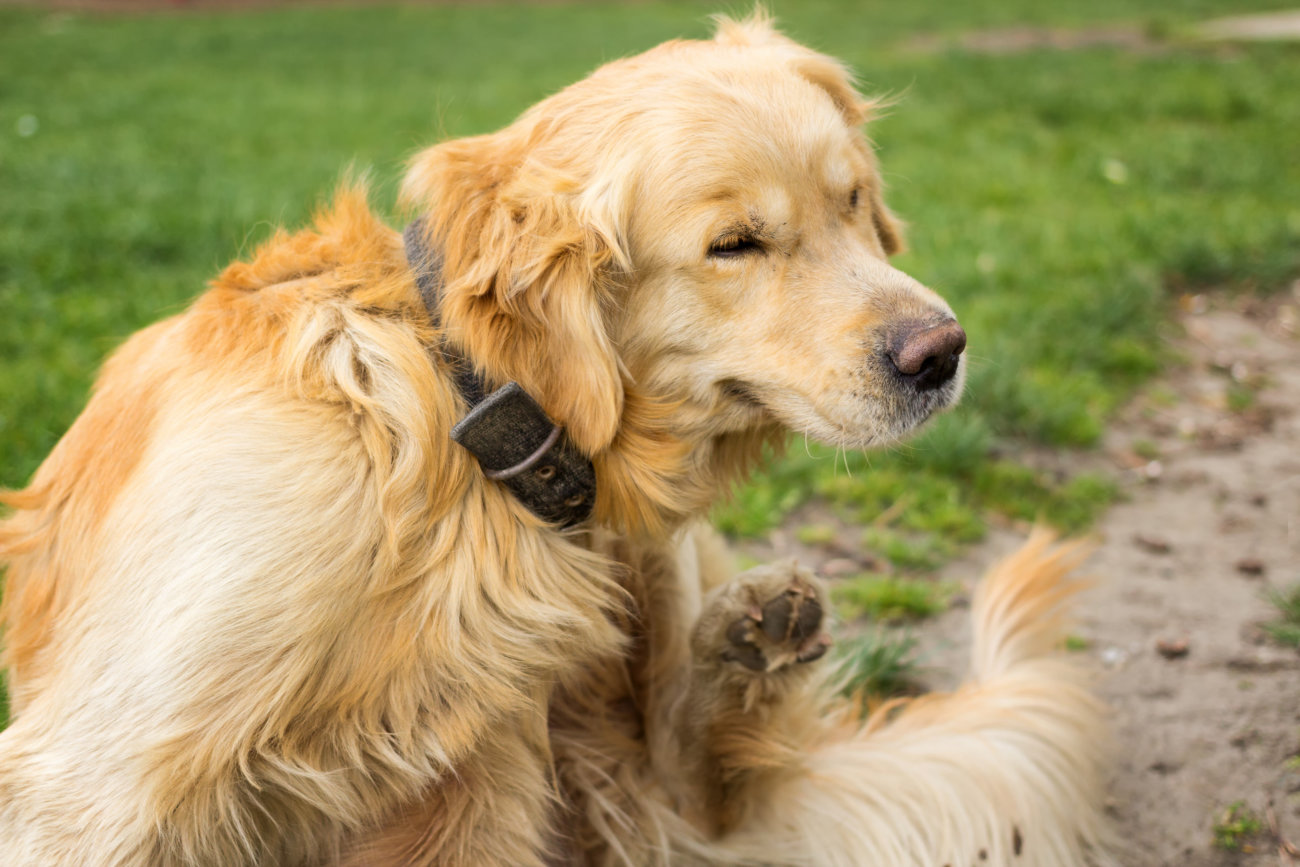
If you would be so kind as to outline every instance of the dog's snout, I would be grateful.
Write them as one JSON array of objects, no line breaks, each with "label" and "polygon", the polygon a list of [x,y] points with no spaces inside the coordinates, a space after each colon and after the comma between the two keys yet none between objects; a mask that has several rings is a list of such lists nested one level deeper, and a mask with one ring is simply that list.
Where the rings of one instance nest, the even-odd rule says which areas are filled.
[{"label": "dog's snout", "polygon": [[887,354],[896,371],[916,389],[922,391],[938,388],[953,378],[958,369],[960,356],[966,345],[966,334],[956,321],[947,320],[939,323],[910,322],[897,329],[890,338]]}]

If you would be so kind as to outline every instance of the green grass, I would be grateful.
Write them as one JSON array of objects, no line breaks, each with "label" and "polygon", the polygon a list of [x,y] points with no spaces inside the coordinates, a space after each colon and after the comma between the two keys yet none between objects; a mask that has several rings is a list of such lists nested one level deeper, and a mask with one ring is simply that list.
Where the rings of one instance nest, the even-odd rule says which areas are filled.
[{"label": "green grass", "polygon": [[1213,826],[1214,844],[1218,848],[1230,851],[1242,850],[1248,846],[1247,841],[1262,831],[1263,825],[1259,818],[1241,801],[1236,801],[1226,807],[1220,817]]},{"label": "green grass", "polygon": [[[864,5],[841,0],[774,1],[787,32],[854,65],[867,90],[900,96],[898,105],[873,125],[894,209],[911,223],[911,251],[895,263],[949,298],[969,333],[970,380],[965,404],[916,441],[884,454],[843,458],[800,444],[718,516],[733,533],[760,533],[809,496],[824,496],[852,520],[868,522],[901,503],[887,529],[924,554],[980,537],[992,512],[1081,528],[1114,494],[1100,479],[1057,479],[1026,470],[1013,457],[1022,443],[1077,447],[1096,443],[1109,413],[1164,361],[1156,338],[1170,290],[1227,283],[1269,289],[1300,271],[1300,163],[1293,158],[1294,130],[1300,126],[1300,52],[1294,46],[1254,45],[1226,50],[1180,43],[1145,54],[1112,49],[996,55],[910,50],[912,36],[1023,24],[1065,26],[1129,22],[1151,33],[1178,34],[1198,18],[1287,5],[1283,0],[1194,0],[1172,7],[1156,0],[1099,0],[1086,4],[1008,0]],[[94,15],[0,6],[0,416],[0,486],[22,486],[79,411],[97,365],[132,331],[187,304],[222,265],[266,237],[276,223],[300,224],[350,164],[373,172],[378,207],[389,212],[403,161],[424,143],[501,127],[528,105],[606,61],[678,35],[706,35],[705,9],[694,2],[632,4],[485,4]]]},{"label": "green grass", "polygon": [[866,574],[832,584],[831,595],[846,620],[864,616],[880,622],[922,619],[944,611],[954,590],[951,586],[924,579],[871,574]]},{"label": "green grass", "polygon": [[1271,638],[1279,643],[1300,649],[1300,584],[1296,584],[1287,590],[1280,590],[1270,593],[1269,598],[1280,614],[1277,619],[1264,624],[1264,628]]},{"label": "green grass", "polygon": [[1091,473],[1060,480],[1010,459],[996,457],[994,441],[984,420],[954,413],[936,419],[919,438],[890,452],[837,454],[831,449],[799,441],[714,512],[715,521],[724,531],[737,535],[758,535],[779,523],[789,510],[817,496],[831,503],[844,520],[869,525],[888,515],[890,527],[869,529],[864,541],[904,570],[942,563],[958,546],[983,538],[990,512],[1025,521],[1041,520],[1066,531],[1082,531],[1119,495],[1113,481]]},{"label": "green grass", "polygon": [[836,645],[835,655],[839,661],[842,680],[841,693],[847,697],[862,697],[861,708],[864,714],[878,701],[921,691],[916,679],[918,667],[916,656],[917,641],[912,636],[879,629],[844,641]]}]

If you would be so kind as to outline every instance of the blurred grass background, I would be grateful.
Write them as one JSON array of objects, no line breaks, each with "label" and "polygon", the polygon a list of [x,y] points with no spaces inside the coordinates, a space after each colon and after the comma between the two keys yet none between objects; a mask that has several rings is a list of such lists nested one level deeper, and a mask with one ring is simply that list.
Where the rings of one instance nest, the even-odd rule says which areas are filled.
[{"label": "blurred grass background", "polygon": [[[1033,0],[850,2],[788,0],[770,4],[788,34],[851,63],[867,91],[896,95],[899,104],[869,128],[880,149],[893,208],[911,223],[911,251],[895,263],[948,297],[970,335],[971,376],[964,404],[910,445],[885,454],[836,456],[800,443],[717,514],[734,534],[760,534],[809,497],[821,495],[855,521],[895,507],[899,517],[870,541],[902,568],[932,568],[959,544],[981,537],[989,511],[1081,528],[1115,495],[1110,482],[1093,476],[1059,479],[1030,469],[1015,456],[1024,447],[1088,447],[1098,442],[1109,412],[1164,363],[1158,336],[1174,293],[1222,285],[1269,290],[1300,273],[1300,47],[1281,44],[1211,45],[1186,37],[1199,19],[1286,6],[1275,0],[1095,0],[1089,4]],[[278,224],[301,225],[349,165],[371,169],[379,209],[390,211],[404,159],[433,140],[497,129],[535,101],[609,60],[677,36],[707,36],[713,4],[638,2],[272,8],[103,15],[0,6],[0,486],[21,487],[78,412],[99,362],[134,329],[182,308],[226,261],[248,252]],[[1134,46],[982,53],[963,48],[955,37],[974,30],[1020,26],[1079,28],[1123,25],[1140,38]]]}]

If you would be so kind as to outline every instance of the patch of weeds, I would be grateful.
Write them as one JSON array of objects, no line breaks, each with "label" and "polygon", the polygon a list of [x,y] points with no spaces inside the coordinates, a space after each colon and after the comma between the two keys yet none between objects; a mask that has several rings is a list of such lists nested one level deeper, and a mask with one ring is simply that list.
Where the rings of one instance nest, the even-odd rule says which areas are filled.
[{"label": "patch of weeds", "polygon": [[1277,608],[1281,615],[1278,619],[1265,624],[1264,628],[1271,638],[1279,643],[1300,649],[1300,584],[1296,584],[1288,590],[1274,590],[1269,595],[1269,600]]},{"label": "patch of weeds", "polygon": [[1118,491],[1113,481],[1095,474],[1083,473],[1062,484],[1054,484],[1039,471],[1007,461],[988,463],[975,477],[974,483],[981,498],[988,506],[1012,517],[1024,520],[1042,520],[1066,532],[1077,532],[1090,526],[1104,509],[1115,501]]},{"label": "patch of weeds", "polygon": [[847,517],[864,524],[895,525],[901,530],[936,534],[953,543],[973,542],[983,538],[985,527],[979,503],[974,501],[961,476],[914,468],[912,453],[882,455],[868,467],[855,467],[839,473],[825,472],[814,479],[817,492],[845,511]]},{"label": "patch of weeds", "polygon": [[898,569],[913,571],[925,571],[934,570],[948,559],[953,551],[953,546],[941,536],[933,533],[904,533],[872,527],[863,533],[863,543],[867,548],[884,556]]},{"label": "patch of weeds", "polygon": [[1043,514],[1043,520],[1067,532],[1077,532],[1090,527],[1104,510],[1118,499],[1119,489],[1113,480],[1097,474],[1083,473],[1071,479],[1063,486],[1053,490]]},{"label": "patch of weeds", "polygon": [[873,632],[844,641],[836,646],[844,679],[841,694],[849,698],[860,698],[863,712],[878,702],[899,696],[915,694],[921,691],[916,679],[917,663],[915,656],[917,641],[912,635],[891,633],[878,628]]},{"label": "patch of weeds", "polygon": [[835,529],[829,525],[819,524],[801,525],[796,532],[796,537],[800,543],[807,545],[822,545],[832,542],[835,537]]},{"label": "patch of weeds", "polygon": [[1098,376],[1072,374],[1046,366],[1013,373],[1007,369],[991,377],[983,393],[972,393],[971,399],[981,411],[1004,419],[1003,430],[1022,437],[1056,446],[1087,447],[1097,444],[1102,432],[1102,419],[1111,408],[1115,398],[1110,389],[1101,383]]},{"label": "patch of weeds", "polygon": [[808,493],[806,488],[796,485],[786,485],[770,478],[761,478],[737,491],[733,498],[715,509],[713,517],[715,524],[722,532],[737,536],[752,537],[760,535],[780,523],[786,514],[804,502]]},{"label": "patch of weeds", "polygon": [[952,590],[951,586],[926,580],[867,574],[835,584],[830,592],[845,619],[867,616],[879,621],[893,621],[907,619],[922,619],[939,613],[946,609]]},{"label": "patch of weeds", "polygon": [[938,476],[957,476],[972,473],[987,457],[992,445],[992,434],[988,422],[978,413],[948,413],[933,419],[919,437],[906,448],[910,465],[916,469],[929,471]]},{"label": "patch of weeds", "polygon": [[1234,382],[1229,384],[1226,394],[1226,405],[1230,411],[1238,413],[1244,412],[1256,404],[1256,395],[1255,390],[1244,384]]},{"label": "patch of weeds", "polygon": [[1159,407],[1168,408],[1172,407],[1178,404],[1179,400],[1178,394],[1172,389],[1162,384],[1157,384],[1147,390],[1146,395],[1149,401],[1154,405]]},{"label": "patch of weeds", "polygon": [[1160,457],[1160,450],[1158,444],[1146,439],[1137,439],[1132,442],[1131,446],[1134,453],[1145,460],[1154,460]]},{"label": "patch of weeds", "polygon": [[901,522],[902,526],[912,530],[937,534],[950,543],[963,544],[978,541],[984,537],[987,528],[977,506],[958,497],[952,497],[947,499],[932,501],[926,510],[905,515]]},{"label": "patch of weeds", "polygon": [[1065,637],[1063,644],[1064,649],[1068,652],[1076,653],[1088,650],[1091,645],[1089,640],[1081,636],[1070,634]]},{"label": "patch of weeds", "polygon": [[1214,846],[1228,851],[1249,850],[1249,845],[1244,841],[1260,832],[1263,826],[1259,818],[1241,801],[1237,801],[1227,806],[1213,828]]}]

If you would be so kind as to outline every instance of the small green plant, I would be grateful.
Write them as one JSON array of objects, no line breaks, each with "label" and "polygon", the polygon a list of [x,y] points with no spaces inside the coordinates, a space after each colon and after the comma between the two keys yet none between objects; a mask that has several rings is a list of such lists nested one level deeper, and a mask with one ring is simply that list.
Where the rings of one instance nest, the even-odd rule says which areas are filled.
[{"label": "small green plant", "polygon": [[870,574],[865,574],[832,586],[831,594],[846,619],[866,616],[879,621],[892,621],[908,619],[922,619],[941,612],[946,608],[952,592],[951,586],[927,580]]},{"label": "small green plant", "polygon": [[1177,392],[1165,385],[1157,383],[1147,390],[1146,395],[1149,401],[1155,406],[1163,408],[1167,408],[1175,406],[1179,403],[1179,397]]},{"label": "small green plant", "polygon": [[1063,483],[1054,483],[1037,470],[1007,461],[999,461],[986,464],[973,480],[981,499],[989,507],[1006,515],[1028,521],[1041,520],[1066,532],[1077,532],[1089,527],[1099,514],[1117,498],[1118,490],[1114,482],[1097,474],[1083,473]]},{"label": "small green plant", "polygon": [[1228,386],[1226,397],[1227,406],[1230,411],[1240,413],[1249,409],[1256,403],[1256,392],[1245,384],[1233,383]]},{"label": "small green plant", "polygon": [[1068,652],[1076,653],[1086,651],[1090,646],[1089,640],[1081,636],[1071,634],[1066,636],[1063,642],[1064,649]]},{"label": "small green plant", "polygon": [[796,538],[804,545],[820,545],[832,542],[835,537],[835,529],[829,525],[819,524],[813,524],[800,526],[796,532]]},{"label": "small green plant", "polygon": [[837,644],[837,652],[844,678],[841,693],[848,698],[862,697],[863,712],[873,703],[904,695],[915,694],[921,690],[916,680],[917,662],[915,656],[917,641],[910,635],[901,635],[878,629],[873,632]]},{"label": "small green plant", "polygon": [[1277,620],[1264,624],[1265,631],[1278,643],[1300,648],[1300,583],[1287,590],[1277,590],[1270,593],[1269,599],[1280,612],[1280,616]]},{"label": "small green plant", "polygon": [[1220,819],[1213,828],[1215,846],[1225,850],[1234,851],[1246,848],[1245,840],[1262,831],[1262,824],[1258,817],[1241,801],[1235,801],[1224,809]]},{"label": "small green plant", "polygon": [[942,536],[931,533],[901,533],[873,528],[869,528],[863,535],[863,541],[866,547],[881,554],[899,569],[929,571],[937,568],[951,556],[953,548]]},{"label": "small green plant", "polygon": [[1135,454],[1146,460],[1154,460],[1160,457],[1160,450],[1158,444],[1146,439],[1137,439],[1132,442],[1132,449]]}]

